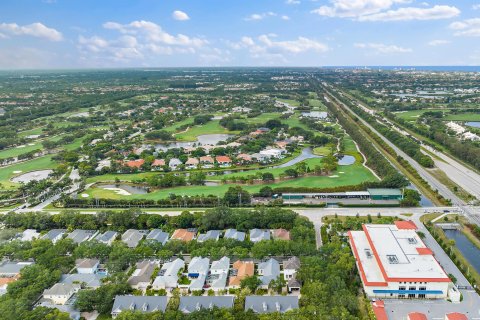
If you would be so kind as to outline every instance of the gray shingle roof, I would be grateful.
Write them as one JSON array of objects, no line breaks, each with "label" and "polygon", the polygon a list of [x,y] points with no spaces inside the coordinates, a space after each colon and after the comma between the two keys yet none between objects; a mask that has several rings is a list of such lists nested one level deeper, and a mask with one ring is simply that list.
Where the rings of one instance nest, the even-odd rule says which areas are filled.
[{"label": "gray shingle roof", "polygon": [[167,242],[169,238],[169,234],[159,229],[154,229],[150,231],[146,238],[148,240],[154,240],[159,242],[163,244],[163,245]]},{"label": "gray shingle roof", "polygon": [[22,269],[27,266],[33,264],[33,262],[18,262],[4,261],[0,263],[0,275],[9,276],[19,274]]},{"label": "gray shingle roof", "polygon": [[112,309],[112,314],[117,314],[124,310],[140,311],[143,312],[165,311],[169,299],[165,296],[144,296],[122,295],[116,295],[114,303]]},{"label": "gray shingle roof", "polygon": [[107,243],[114,240],[117,236],[118,233],[115,231],[108,231],[104,232],[106,233],[100,234],[94,239],[102,243]]},{"label": "gray shingle roof", "polygon": [[71,239],[76,243],[82,243],[82,242],[90,240],[97,232],[98,231],[92,230],[87,230],[77,229],[75,230],[66,237],[70,239]]},{"label": "gray shingle roof", "polygon": [[86,288],[87,287],[96,288],[100,286],[102,284],[101,279],[105,277],[106,277],[106,275],[94,274],[63,274],[61,277],[60,283],[72,284],[77,283],[82,284],[80,283],[85,283]]},{"label": "gray shingle roof", "polygon": [[298,296],[247,296],[245,300],[245,311],[252,310],[256,313],[263,313],[278,312],[283,313],[293,309],[298,309]]},{"label": "gray shingle roof", "polygon": [[184,313],[191,313],[195,311],[198,311],[202,309],[213,309],[214,307],[223,308],[232,308],[233,306],[234,296],[183,296],[185,297],[180,297],[180,301],[179,310]]},{"label": "gray shingle roof", "polygon": [[150,282],[152,274],[153,274],[156,264],[155,263],[151,261],[146,260],[144,261],[138,262],[136,266],[136,269],[132,275],[128,280],[128,284],[131,285],[138,285],[139,283],[146,282]]},{"label": "gray shingle roof", "polygon": [[143,230],[141,230],[129,229],[122,234],[122,240],[128,247],[133,248],[137,247],[139,243],[142,239],[145,233]]},{"label": "gray shingle roof", "polygon": [[300,260],[298,257],[294,256],[288,259],[283,262],[283,268],[285,269],[289,269],[298,270],[300,267]]},{"label": "gray shingle roof", "polygon": [[257,229],[254,229],[250,230],[250,241],[254,242],[258,242],[264,240],[270,240],[270,232],[269,230]]},{"label": "gray shingle roof", "polygon": [[56,238],[64,234],[67,230],[65,229],[53,229],[49,231],[41,238],[43,239],[47,239],[52,241]]},{"label": "gray shingle roof", "polygon": [[263,262],[258,264],[258,269],[263,271],[262,275],[260,277],[260,281],[261,279],[263,285],[268,285],[272,280],[276,280],[280,274],[280,266],[277,260],[276,260],[272,258],[265,262]]},{"label": "gray shingle roof", "polygon": [[79,284],[59,283],[55,283],[51,288],[47,289],[45,289],[43,294],[46,295],[68,295],[79,290],[81,286]]},{"label": "gray shingle roof", "polygon": [[225,232],[224,238],[237,240],[240,241],[244,241],[246,236],[245,232],[238,231],[235,229],[227,229]]},{"label": "gray shingle roof", "polygon": [[99,264],[99,260],[97,259],[77,259],[75,262],[76,269],[77,268],[92,268],[96,265]]},{"label": "gray shingle roof", "polygon": [[203,242],[209,240],[218,240],[220,236],[221,233],[220,230],[209,230],[204,234],[200,234],[197,239],[198,242]]}]

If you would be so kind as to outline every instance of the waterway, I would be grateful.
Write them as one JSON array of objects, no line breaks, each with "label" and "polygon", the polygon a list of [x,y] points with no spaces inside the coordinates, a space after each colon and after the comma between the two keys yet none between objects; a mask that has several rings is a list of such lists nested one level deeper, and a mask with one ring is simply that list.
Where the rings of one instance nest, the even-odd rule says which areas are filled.
[{"label": "waterway", "polygon": [[274,166],[271,168],[283,168],[291,166],[308,159],[313,158],[322,158],[322,156],[315,155],[312,150],[312,149],[308,147],[303,149],[300,155],[289,161],[280,165]]},{"label": "waterway", "polygon": [[480,128],[480,122],[476,121],[471,121],[473,122],[466,122],[465,125],[468,126],[478,128]]},{"label": "waterway", "polygon": [[475,246],[461,231],[457,230],[444,230],[446,236],[450,239],[456,240],[455,241],[456,246],[471,265],[475,268],[477,272],[480,272],[480,249]]}]

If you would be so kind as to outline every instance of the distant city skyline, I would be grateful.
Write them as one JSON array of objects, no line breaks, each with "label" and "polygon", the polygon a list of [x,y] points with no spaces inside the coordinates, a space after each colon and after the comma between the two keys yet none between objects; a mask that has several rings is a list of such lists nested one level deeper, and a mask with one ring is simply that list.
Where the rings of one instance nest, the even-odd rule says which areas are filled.
[{"label": "distant city skyline", "polygon": [[0,5],[0,69],[96,68],[155,67],[272,66],[448,66],[454,65],[471,66],[480,65],[480,1],[456,1],[450,0],[426,2],[415,0],[249,0],[240,1],[206,0],[157,1],[153,0],[4,0]]}]

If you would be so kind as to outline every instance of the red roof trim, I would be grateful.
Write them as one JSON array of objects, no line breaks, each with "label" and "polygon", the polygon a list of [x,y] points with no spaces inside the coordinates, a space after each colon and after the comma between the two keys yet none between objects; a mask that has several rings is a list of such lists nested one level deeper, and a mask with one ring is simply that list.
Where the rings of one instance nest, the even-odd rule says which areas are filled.
[{"label": "red roof trim", "polygon": [[394,223],[399,230],[417,230],[418,228],[414,222],[410,220],[408,221],[395,221]]}]

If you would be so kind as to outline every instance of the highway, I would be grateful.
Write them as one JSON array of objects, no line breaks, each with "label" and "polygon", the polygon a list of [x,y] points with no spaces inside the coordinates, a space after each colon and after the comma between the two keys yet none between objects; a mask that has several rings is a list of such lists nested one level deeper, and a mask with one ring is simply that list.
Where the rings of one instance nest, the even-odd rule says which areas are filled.
[{"label": "highway", "polygon": [[[480,225],[480,218],[479,211],[471,207],[463,200],[458,197],[443,184],[430,174],[427,169],[424,168],[413,159],[391,142],[366,121],[360,117],[344,103],[331,94],[330,95],[337,103],[342,105],[347,110],[354,115],[367,127],[378,136],[383,139],[385,143],[391,147],[396,153],[407,161],[418,173],[423,179],[429,183],[432,188],[438,190],[439,194],[440,194],[447,199],[451,199],[452,205],[461,207],[467,217],[474,223]],[[328,93],[330,89],[325,88]]]}]

